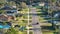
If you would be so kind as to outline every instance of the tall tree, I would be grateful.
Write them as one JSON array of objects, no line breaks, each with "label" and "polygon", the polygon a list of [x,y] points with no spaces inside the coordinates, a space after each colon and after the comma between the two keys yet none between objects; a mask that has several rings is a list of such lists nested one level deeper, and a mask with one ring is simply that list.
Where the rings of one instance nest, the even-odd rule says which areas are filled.
[{"label": "tall tree", "polygon": [[4,34],[18,34],[18,31],[16,30],[12,27]]}]

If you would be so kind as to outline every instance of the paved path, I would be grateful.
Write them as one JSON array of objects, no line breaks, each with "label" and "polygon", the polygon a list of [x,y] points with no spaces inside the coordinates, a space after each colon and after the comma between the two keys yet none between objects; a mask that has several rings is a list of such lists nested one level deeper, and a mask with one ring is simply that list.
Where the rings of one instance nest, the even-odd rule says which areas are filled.
[{"label": "paved path", "polygon": [[31,8],[31,12],[33,13],[32,16],[32,24],[33,30],[33,34],[42,34],[42,33],[41,29],[40,24],[36,24],[38,25],[35,24],[40,20],[38,20],[38,16],[37,15],[33,15],[33,14],[37,14],[36,9],[37,8]]}]

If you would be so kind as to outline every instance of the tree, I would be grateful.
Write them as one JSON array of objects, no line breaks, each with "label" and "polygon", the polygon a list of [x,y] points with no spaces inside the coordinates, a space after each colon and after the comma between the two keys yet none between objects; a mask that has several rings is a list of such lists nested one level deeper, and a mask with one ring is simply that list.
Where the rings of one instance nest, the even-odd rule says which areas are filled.
[{"label": "tree", "polygon": [[7,0],[8,3],[12,1],[13,2],[16,4],[16,8],[19,10],[23,8],[26,8],[28,6],[25,4],[27,3],[21,2],[25,0]]},{"label": "tree", "polygon": [[16,30],[12,27],[4,34],[18,34],[18,31]]},{"label": "tree", "polygon": [[0,14],[4,14],[6,12],[4,10],[0,10]]},{"label": "tree", "polygon": [[56,2],[56,0],[51,0],[52,2]]},{"label": "tree", "polygon": [[0,9],[3,5],[4,7],[4,3],[0,3]]},{"label": "tree", "polygon": [[21,2],[20,6],[22,7],[20,8],[26,8],[27,7],[26,3],[22,2]]}]

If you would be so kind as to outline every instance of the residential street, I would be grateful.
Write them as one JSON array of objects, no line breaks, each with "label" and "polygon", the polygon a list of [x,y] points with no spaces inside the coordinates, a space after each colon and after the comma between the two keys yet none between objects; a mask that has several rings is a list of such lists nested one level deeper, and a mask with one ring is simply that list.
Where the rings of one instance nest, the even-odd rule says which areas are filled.
[{"label": "residential street", "polygon": [[39,19],[38,21],[38,16],[33,14],[38,14],[36,12],[36,8],[31,8],[32,18],[32,24],[33,30],[33,34],[42,34],[41,28],[39,22],[38,23]]}]

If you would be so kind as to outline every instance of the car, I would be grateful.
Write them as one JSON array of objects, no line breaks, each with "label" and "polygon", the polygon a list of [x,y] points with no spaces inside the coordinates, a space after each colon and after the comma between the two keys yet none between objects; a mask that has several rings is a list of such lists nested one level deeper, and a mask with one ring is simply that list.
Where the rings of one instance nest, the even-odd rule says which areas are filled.
[{"label": "car", "polygon": [[38,25],[40,23],[36,22],[38,23],[34,23],[31,25]]}]

